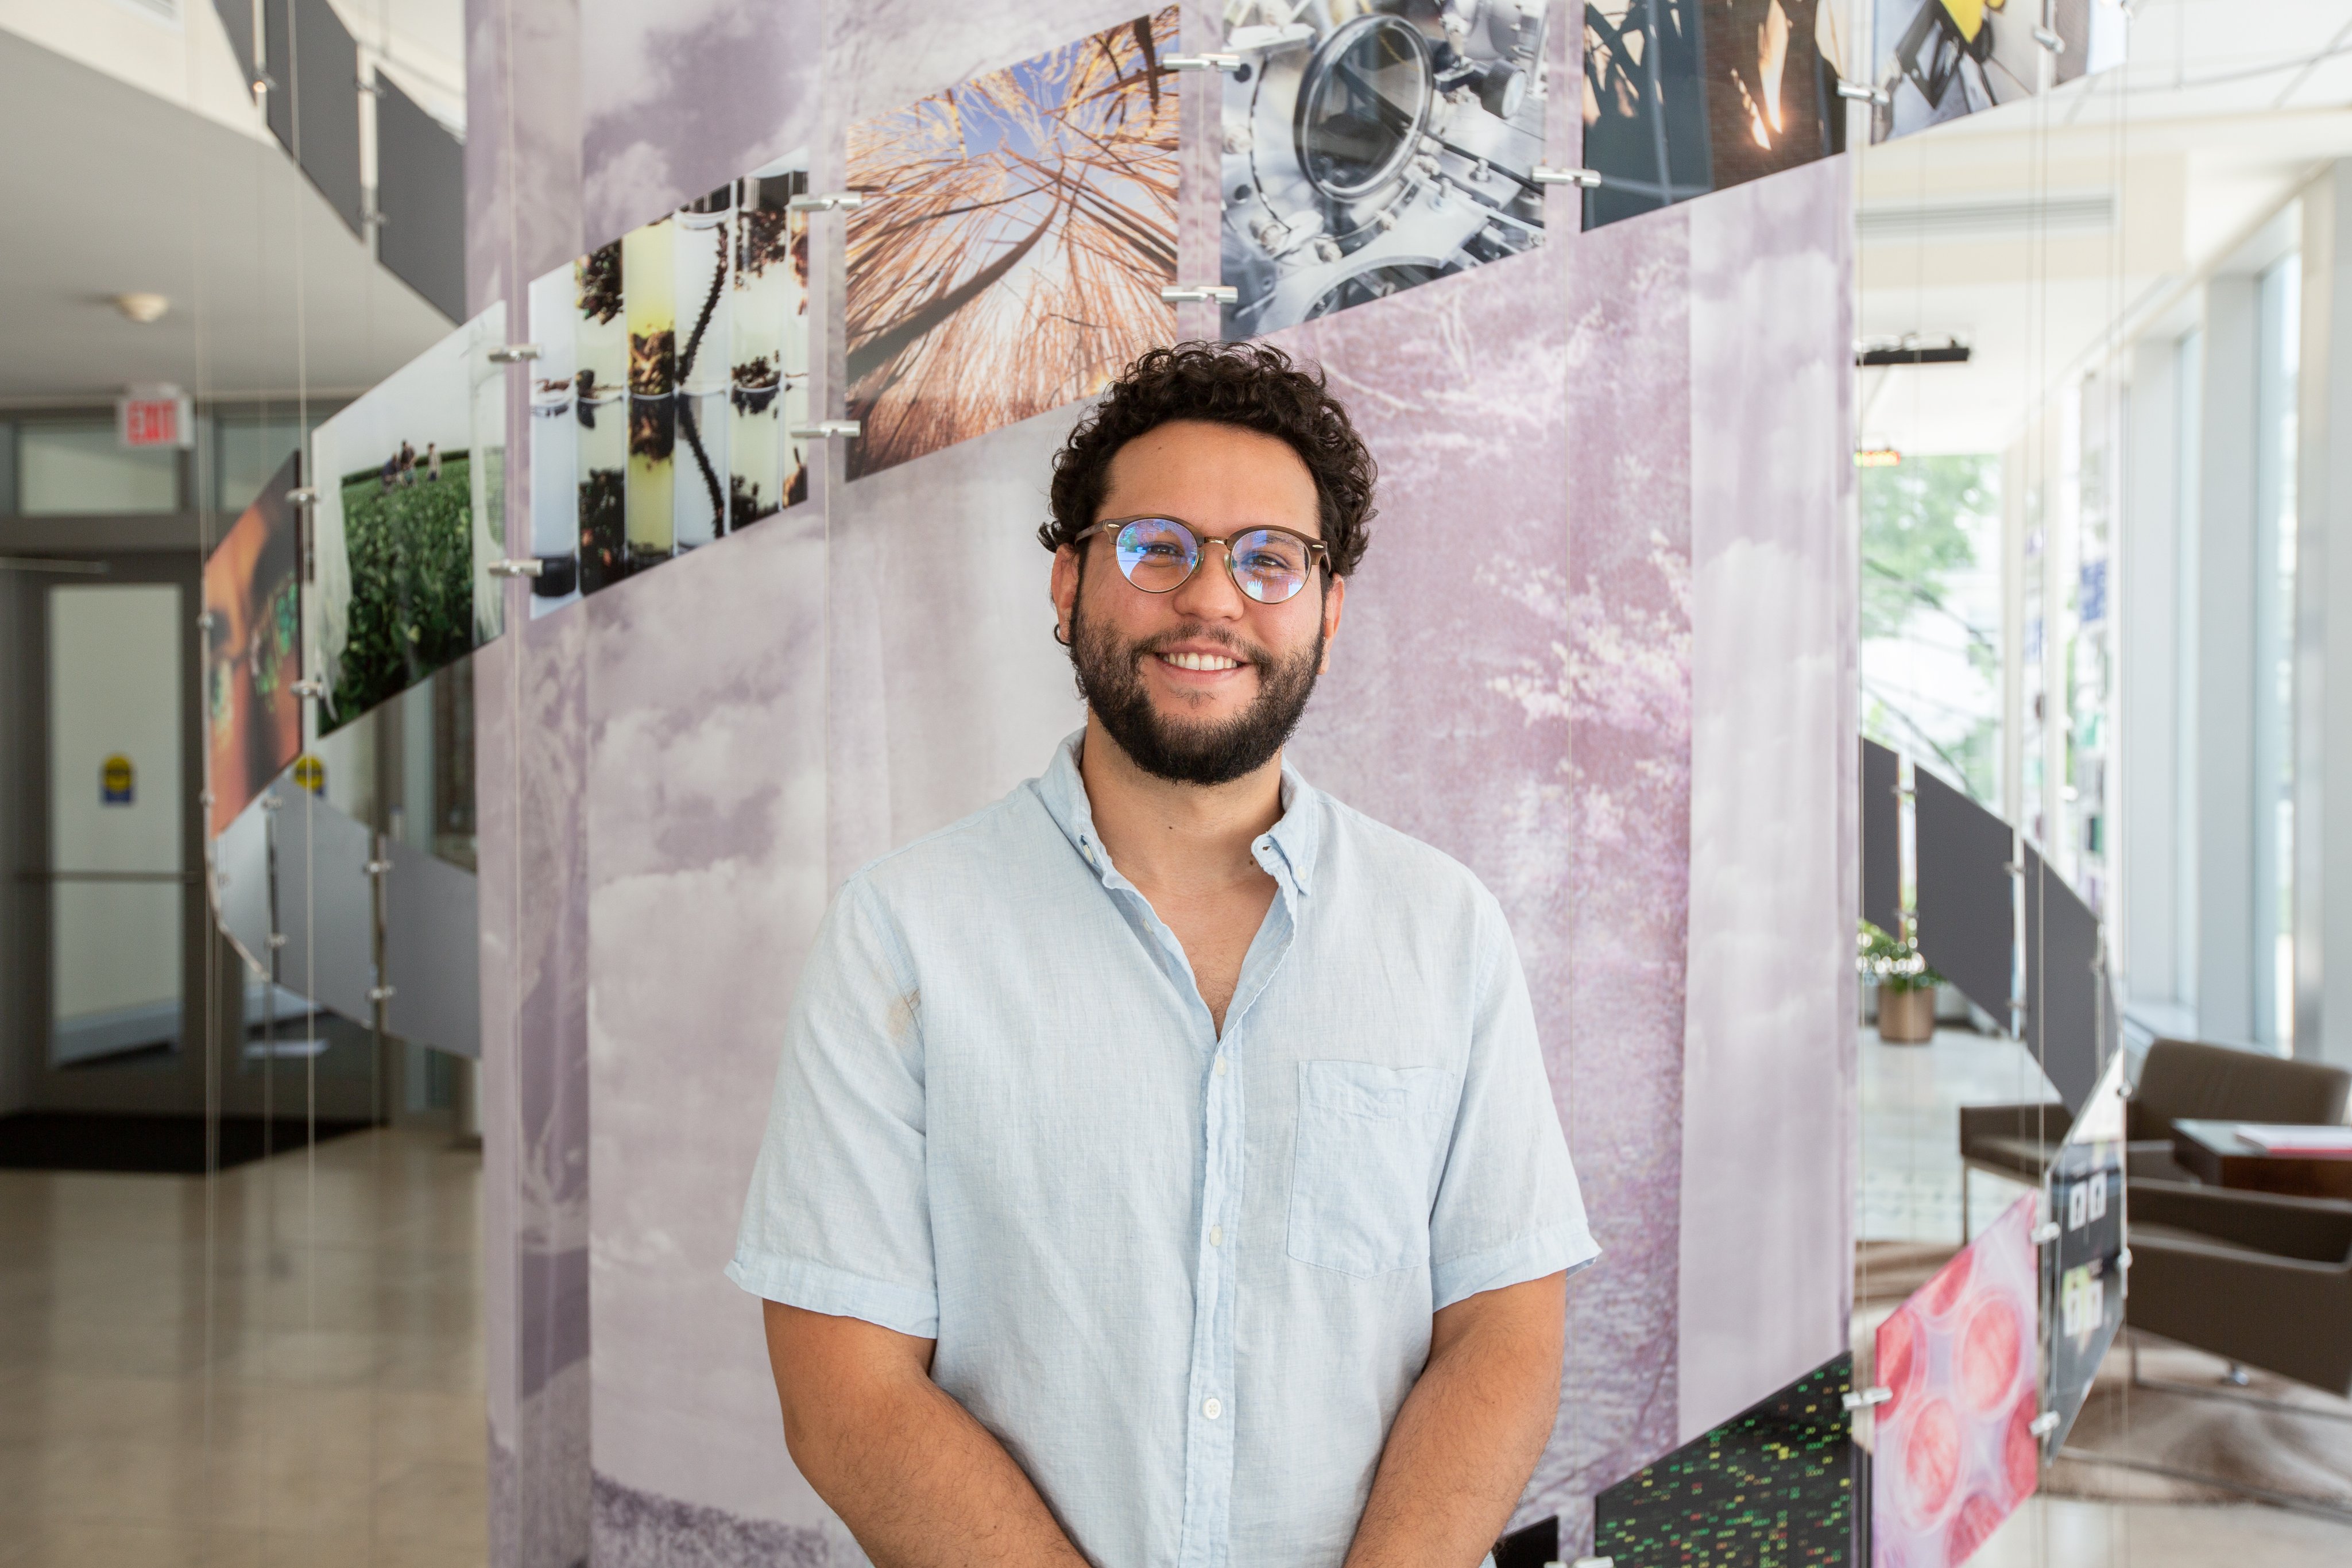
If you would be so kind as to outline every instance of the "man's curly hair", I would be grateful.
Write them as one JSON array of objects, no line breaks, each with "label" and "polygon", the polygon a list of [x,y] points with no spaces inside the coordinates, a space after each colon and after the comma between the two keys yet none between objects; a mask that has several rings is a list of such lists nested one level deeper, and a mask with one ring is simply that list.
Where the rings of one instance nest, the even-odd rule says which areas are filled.
[{"label": "man's curly hair", "polygon": [[1320,372],[1301,369],[1278,349],[1263,343],[1196,341],[1150,350],[1132,363],[1092,412],[1080,420],[1055,457],[1050,492],[1051,518],[1038,529],[1041,543],[1050,550],[1073,542],[1097,520],[1111,459],[1127,443],[1166,423],[1187,420],[1229,424],[1275,436],[1293,447],[1312,476],[1319,499],[1320,530],[1334,574],[1344,578],[1353,572],[1367,547],[1377,476],[1376,464]]}]

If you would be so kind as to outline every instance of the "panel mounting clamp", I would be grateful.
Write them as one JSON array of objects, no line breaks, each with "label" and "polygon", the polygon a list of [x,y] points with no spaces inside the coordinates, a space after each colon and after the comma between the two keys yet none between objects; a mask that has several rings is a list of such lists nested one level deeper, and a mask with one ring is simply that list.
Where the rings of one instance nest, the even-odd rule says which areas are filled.
[{"label": "panel mounting clamp", "polygon": [[1197,55],[1172,55],[1164,57],[1161,63],[1171,69],[1181,72],[1195,71],[1238,72],[1244,64],[1240,55],[1230,53],[1204,53]]},{"label": "panel mounting clamp", "polygon": [[365,995],[369,1002],[381,1002],[390,1000],[395,994],[395,988],[388,985],[371,988]]},{"label": "panel mounting clamp", "polygon": [[307,507],[315,506],[319,498],[319,492],[315,487],[306,486],[289,488],[285,497],[287,504],[298,507]]},{"label": "panel mounting clamp", "polygon": [[824,420],[811,423],[789,426],[787,434],[796,439],[856,438],[862,434],[862,422],[855,420]]},{"label": "panel mounting clamp", "polygon": [[323,698],[326,690],[321,680],[312,678],[295,681],[289,689],[299,697],[315,700]]},{"label": "panel mounting clamp", "polygon": [[1575,1559],[1570,1568],[1615,1568],[1613,1556],[1601,1555],[1581,1557]]},{"label": "panel mounting clamp", "polygon": [[1588,168],[1564,168],[1539,165],[1531,171],[1531,176],[1538,184],[1570,184],[1583,189],[1598,189],[1603,184],[1603,175],[1600,171]]},{"label": "panel mounting clamp", "polygon": [[2054,1220],[2036,1227],[2031,1234],[2030,1239],[2032,1244],[2038,1247],[2058,1240],[2063,1235],[2063,1228]]},{"label": "panel mounting clamp", "polygon": [[382,876],[393,869],[393,862],[387,860],[375,859],[363,862],[363,873],[372,877]]},{"label": "panel mounting clamp", "polygon": [[1882,1385],[1850,1391],[1842,1397],[1843,1407],[1849,1412],[1857,1411],[1890,1402],[1894,1396],[1892,1388]]},{"label": "panel mounting clamp", "polygon": [[1836,92],[1839,98],[1850,100],[1866,102],[1877,107],[1888,107],[1891,103],[1891,95],[1888,89],[1839,78],[1836,84]]},{"label": "panel mounting clamp", "polygon": [[1234,286],[1215,285],[1171,285],[1160,287],[1160,296],[1163,302],[1171,304],[1195,303],[1234,304],[1238,302],[1238,287]]},{"label": "panel mounting clamp", "polygon": [[803,194],[790,197],[786,204],[788,212],[814,212],[854,211],[866,205],[866,195],[861,192],[845,192]]},{"label": "panel mounting clamp", "polygon": [[537,579],[543,573],[543,562],[536,558],[499,559],[487,564],[486,570],[490,576],[501,578],[525,577]]},{"label": "panel mounting clamp", "polygon": [[2032,30],[2032,37],[2037,44],[2053,55],[2063,55],[2066,47],[2064,39],[2054,31],[2044,26],[2037,26]]},{"label": "panel mounting clamp", "polygon": [[528,362],[541,358],[541,349],[538,343],[521,342],[505,344],[488,350],[487,357],[491,363],[506,364]]},{"label": "panel mounting clamp", "polygon": [[2061,1418],[2057,1411],[2044,1411],[2036,1416],[2029,1425],[2029,1431],[2036,1437],[2045,1437],[2057,1428]]}]

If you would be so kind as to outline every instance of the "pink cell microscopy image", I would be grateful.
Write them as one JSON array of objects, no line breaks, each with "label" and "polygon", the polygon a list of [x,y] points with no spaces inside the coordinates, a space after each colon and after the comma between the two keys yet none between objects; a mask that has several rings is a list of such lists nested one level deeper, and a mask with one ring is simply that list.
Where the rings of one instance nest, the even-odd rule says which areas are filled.
[{"label": "pink cell microscopy image", "polygon": [[1890,1389],[1891,1399],[1877,1407],[1872,1531],[1874,1568],[1958,1568],[2038,1485],[2039,1454],[2031,1427],[2036,1410],[2036,1261],[2032,1238],[2035,1199],[2021,1197],[1888,1318],[1876,1332],[1874,1382]]}]

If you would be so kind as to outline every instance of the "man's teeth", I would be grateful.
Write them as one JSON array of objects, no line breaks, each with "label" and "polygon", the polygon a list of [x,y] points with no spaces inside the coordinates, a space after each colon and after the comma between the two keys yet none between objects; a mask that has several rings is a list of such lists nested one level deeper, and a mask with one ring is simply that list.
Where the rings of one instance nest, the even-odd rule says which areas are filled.
[{"label": "man's teeth", "polygon": [[1227,656],[1197,653],[1181,652],[1178,653],[1164,653],[1160,656],[1177,667],[1189,670],[1210,672],[1238,668],[1242,661]]}]

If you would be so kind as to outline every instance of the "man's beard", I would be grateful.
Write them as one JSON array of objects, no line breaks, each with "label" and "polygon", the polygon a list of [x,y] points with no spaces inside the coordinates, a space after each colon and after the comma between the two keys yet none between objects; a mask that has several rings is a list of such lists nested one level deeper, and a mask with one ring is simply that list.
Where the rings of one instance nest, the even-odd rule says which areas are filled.
[{"label": "man's beard", "polygon": [[[1121,643],[1110,628],[1089,623],[1074,603],[1069,651],[1081,695],[1110,737],[1143,771],[1171,782],[1217,786],[1249,774],[1276,756],[1297,726],[1319,674],[1325,642],[1319,622],[1314,644],[1286,659],[1274,659],[1266,650],[1198,625],[1184,626],[1130,644]],[[1260,692],[1245,711],[1222,723],[1165,718],[1157,710],[1140,672],[1143,661],[1163,647],[1189,641],[1214,642],[1256,667]]]}]

